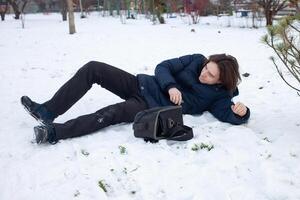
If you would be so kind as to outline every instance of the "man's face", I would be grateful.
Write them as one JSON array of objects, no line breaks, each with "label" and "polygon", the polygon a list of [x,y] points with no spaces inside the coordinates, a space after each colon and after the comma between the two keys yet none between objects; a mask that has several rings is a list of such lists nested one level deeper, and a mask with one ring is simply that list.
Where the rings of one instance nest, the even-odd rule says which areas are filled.
[{"label": "man's face", "polygon": [[204,66],[198,79],[202,83],[211,85],[214,84],[220,83],[220,79],[219,81],[220,75],[220,71],[216,63],[211,61]]}]

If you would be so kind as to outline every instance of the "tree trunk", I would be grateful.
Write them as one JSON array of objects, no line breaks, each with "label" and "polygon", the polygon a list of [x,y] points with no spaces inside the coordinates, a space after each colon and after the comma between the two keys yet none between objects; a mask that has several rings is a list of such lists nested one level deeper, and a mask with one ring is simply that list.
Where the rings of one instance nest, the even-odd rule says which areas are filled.
[{"label": "tree trunk", "polygon": [[116,6],[117,10],[117,15],[120,15],[120,9],[121,1],[119,0],[117,0]]},{"label": "tree trunk", "polygon": [[163,15],[162,17],[163,11],[163,6],[161,1],[160,0],[156,0],[155,2],[154,0],[154,4],[155,14],[156,14],[158,19],[160,23],[160,24],[164,24],[165,22]]},{"label": "tree trunk", "polygon": [[4,12],[0,12],[2,22],[3,21],[5,20],[5,13]]},{"label": "tree trunk", "polygon": [[62,11],[61,9],[62,19],[63,21],[67,21],[67,2],[66,1],[68,0],[62,0],[60,1],[61,5],[61,7]]},{"label": "tree trunk", "polygon": [[273,16],[272,11],[268,10],[265,12],[266,18],[266,24],[267,26],[272,25],[273,25]]},{"label": "tree trunk", "polygon": [[62,12],[62,19],[63,21],[67,21],[67,9],[63,9]]},{"label": "tree trunk", "polygon": [[1,20],[4,21],[5,19],[5,15],[7,11],[8,7],[8,2],[4,2],[6,3],[1,3],[0,6],[0,12]]},{"label": "tree trunk", "polygon": [[112,5],[110,4],[112,4],[110,0],[108,2],[107,0],[108,9],[110,14],[108,15],[112,16],[113,14]]},{"label": "tree trunk", "polygon": [[21,9],[21,13],[24,13],[24,10],[28,2],[27,0],[22,2],[24,3],[23,4]]},{"label": "tree trunk", "polygon": [[82,0],[79,0],[80,6],[81,16],[79,17],[84,18],[86,17],[83,12]]},{"label": "tree trunk", "polygon": [[299,14],[300,14],[300,9],[299,4],[296,4],[296,13]]},{"label": "tree trunk", "polygon": [[69,32],[70,34],[74,34],[76,32],[75,27],[75,22],[73,8],[73,1],[71,0],[67,0],[68,8],[69,25]]},{"label": "tree trunk", "polygon": [[8,0],[8,2],[12,7],[14,11],[15,15],[15,19],[19,19],[20,17],[21,12],[20,12],[17,3],[16,5],[16,1],[10,0]]}]

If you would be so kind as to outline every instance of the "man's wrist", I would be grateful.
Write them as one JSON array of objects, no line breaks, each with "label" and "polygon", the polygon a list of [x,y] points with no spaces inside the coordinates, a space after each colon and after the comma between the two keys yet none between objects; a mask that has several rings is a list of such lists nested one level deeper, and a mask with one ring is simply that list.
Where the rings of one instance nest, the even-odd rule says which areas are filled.
[{"label": "man's wrist", "polygon": [[165,89],[166,92],[170,92],[168,91],[172,88],[177,88],[177,84],[173,83],[169,84]]}]

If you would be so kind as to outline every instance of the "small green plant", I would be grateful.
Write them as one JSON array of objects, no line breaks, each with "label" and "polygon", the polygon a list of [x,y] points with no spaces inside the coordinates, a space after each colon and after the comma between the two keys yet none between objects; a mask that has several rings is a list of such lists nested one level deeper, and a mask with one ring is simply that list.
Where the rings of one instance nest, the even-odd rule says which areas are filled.
[{"label": "small green plant", "polygon": [[262,139],[268,142],[271,142],[268,137],[264,137],[266,138],[264,138]]},{"label": "small green plant", "polygon": [[74,197],[78,197],[80,194],[79,190],[76,190],[75,194],[74,192]]},{"label": "small green plant", "polygon": [[85,156],[88,156],[89,154],[89,152],[84,149],[81,149],[81,153]]},{"label": "small green plant", "polygon": [[120,153],[120,154],[125,155],[123,154],[127,154],[127,150],[126,147],[120,145],[119,147]]},{"label": "small green plant", "polygon": [[292,157],[296,157],[295,158],[297,157],[297,154],[293,153],[290,153],[291,158]]},{"label": "small green plant", "polygon": [[127,168],[125,166],[123,169],[123,173],[126,174],[128,173]]},{"label": "small green plant", "polygon": [[105,180],[101,180],[99,182],[98,180],[98,185],[106,194],[107,192],[107,187],[108,185],[103,181]]},{"label": "small green plant", "polygon": [[214,147],[215,146],[211,144],[207,144],[201,143],[200,149],[201,147],[201,149],[205,149],[205,148],[209,151],[213,149]]},{"label": "small green plant", "polygon": [[208,144],[203,143],[199,144],[194,144],[191,149],[192,151],[196,151],[204,149],[208,149],[206,150],[209,151],[213,149],[214,147],[214,145],[212,144]]},{"label": "small green plant", "polygon": [[194,144],[191,149],[193,151],[198,151],[199,150],[199,146],[196,144]]}]

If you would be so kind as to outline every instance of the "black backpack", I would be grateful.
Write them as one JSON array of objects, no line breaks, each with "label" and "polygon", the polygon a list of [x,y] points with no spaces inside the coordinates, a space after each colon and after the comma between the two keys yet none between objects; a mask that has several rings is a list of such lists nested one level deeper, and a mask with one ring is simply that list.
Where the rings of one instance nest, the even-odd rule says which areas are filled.
[{"label": "black backpack", "polygon": [[142,138],[146,141],[154,142],[158,142],[158,140],[163,139],[173,140],[178,141],[184,141],[189,140],[193,138],[193,133],[192,128],[187,126],[183,125],[182,110],[182,106],[166,106],[162,107],[157,107],[138,112],[135,117],[133,125],[134,135],[135,137]]}]

